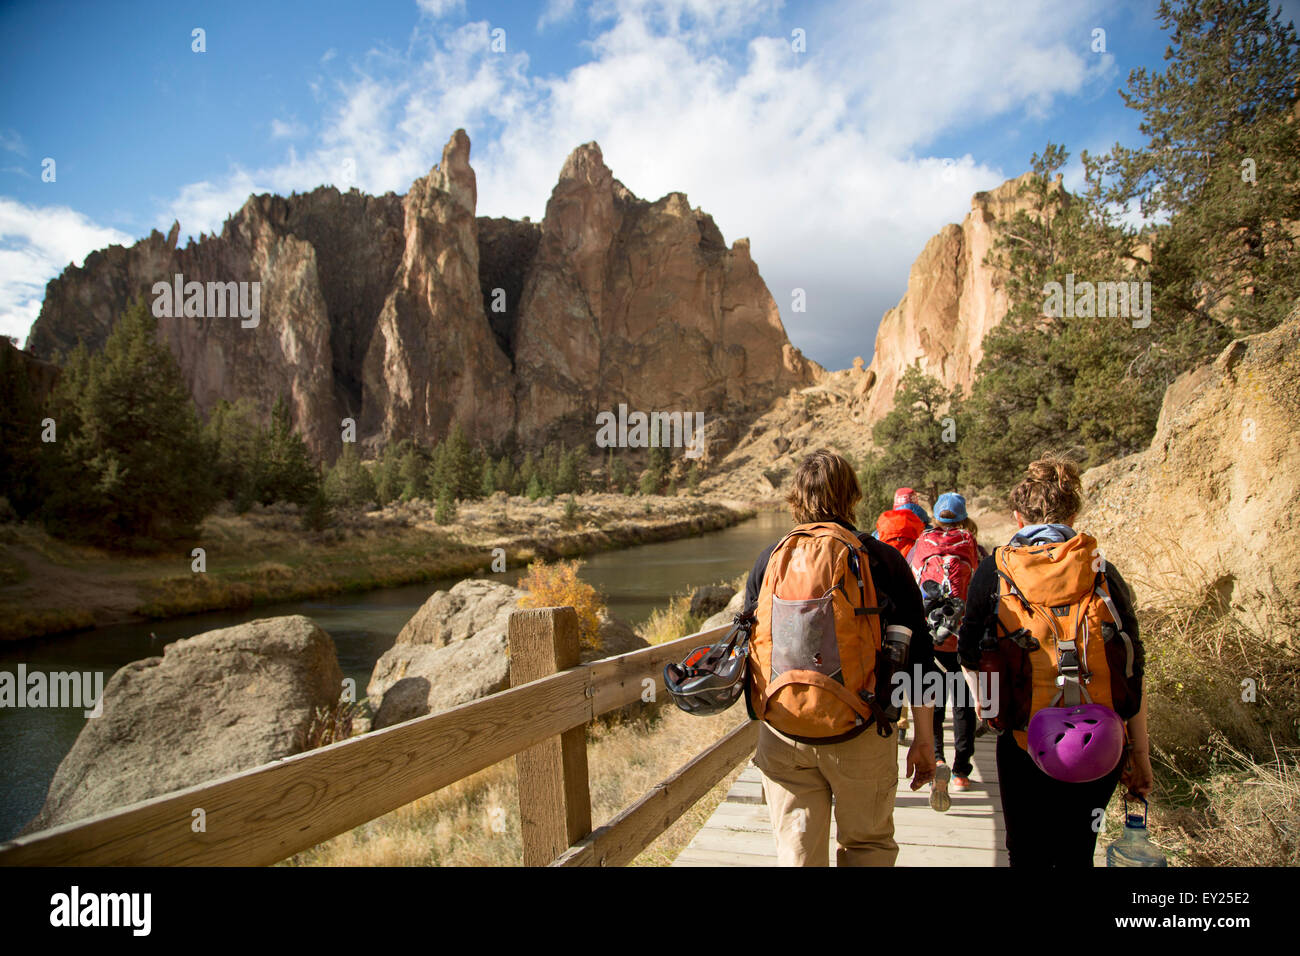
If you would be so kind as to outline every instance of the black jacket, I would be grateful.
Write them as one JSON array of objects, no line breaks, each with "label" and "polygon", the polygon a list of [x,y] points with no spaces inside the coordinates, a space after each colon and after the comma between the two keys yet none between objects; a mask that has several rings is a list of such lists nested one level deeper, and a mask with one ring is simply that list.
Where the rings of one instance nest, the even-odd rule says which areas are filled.
[{"label": "black jacket", "polygon": [[[894,548],[842,521],[836,521],[859,538],[868,558],[868,567],[877,595],[877,604],[886,608],[882,627],[892,624],[907,626],[912,633],[908,664],[909,674],[919,663],[922,675],[938,671],[933,655],[933,645],[924,613],[920,591],[905,558]],[[748,577],[745,592],[745,612],[755,612],[764,576],[771,554],[779,542],[775,542],[759,555]],[[911,681],[904,686],[910,696]],[[750,698],[745,694],[747,706]]]}]

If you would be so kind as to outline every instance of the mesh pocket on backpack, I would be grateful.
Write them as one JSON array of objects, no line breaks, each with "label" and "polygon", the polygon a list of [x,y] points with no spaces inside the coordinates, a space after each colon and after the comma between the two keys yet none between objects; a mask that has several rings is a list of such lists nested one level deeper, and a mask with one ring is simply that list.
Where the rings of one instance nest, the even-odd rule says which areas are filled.
[{"label": "mesh pocket on backpack", "polygon": [[819,599],[797,600],[784,600],[773,596],[771,623],[772,646],[771,675],[772,680],[791,670],[809,670],[816,671],[843,683],[839,650],[835,629],[834,596],[832,591]]}]

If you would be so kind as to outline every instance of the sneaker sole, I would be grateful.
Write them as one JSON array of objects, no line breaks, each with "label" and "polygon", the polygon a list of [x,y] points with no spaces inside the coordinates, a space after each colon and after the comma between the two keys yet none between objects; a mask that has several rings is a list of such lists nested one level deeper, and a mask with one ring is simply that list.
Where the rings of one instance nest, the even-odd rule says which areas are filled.
[{"label": "sneaker sole", "polygon": [[951,769],[945,765],[941,765],[937,768],[929,797],[929,806],[937,812],[946,812],[950,809],[951,801],[948,791],[948,786],[951,775]]}]

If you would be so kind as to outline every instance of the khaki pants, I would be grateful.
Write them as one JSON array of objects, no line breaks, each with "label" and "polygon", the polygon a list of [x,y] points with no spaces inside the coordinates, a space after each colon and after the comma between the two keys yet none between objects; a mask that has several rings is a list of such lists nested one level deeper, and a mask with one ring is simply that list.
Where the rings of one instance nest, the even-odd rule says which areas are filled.
[{"label": "khaki pants", "polygon": [[777,843],[778,866],[828,866],[832,794],[838,845],[837,866],[893,866],[899,850],[894,838],[893,811],[898,780],[897,736],[881,738],[873,727],[846,742],[818,745],[799,743],[775,731],[764,720],[761,724],[754,762],[761,772]]}]

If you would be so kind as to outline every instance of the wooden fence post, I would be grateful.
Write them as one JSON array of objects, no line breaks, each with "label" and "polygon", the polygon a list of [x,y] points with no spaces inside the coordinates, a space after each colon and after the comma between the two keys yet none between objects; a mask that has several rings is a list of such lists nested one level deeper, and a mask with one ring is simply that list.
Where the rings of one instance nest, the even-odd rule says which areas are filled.
[{"label": "wooden fence post", "polygon": [[[573,728],[516,755],[516,760],[524,866],[545,866],[592,830],[585,725]],[[510,614],[508,629],[511,686],[518,686],[579,664],[579,632],[576,611],[571,607],[520,610]]]}]

